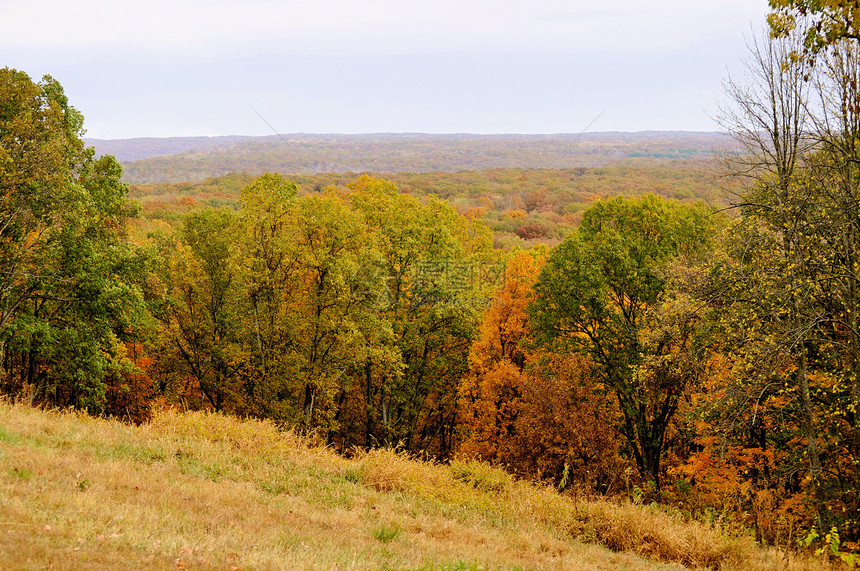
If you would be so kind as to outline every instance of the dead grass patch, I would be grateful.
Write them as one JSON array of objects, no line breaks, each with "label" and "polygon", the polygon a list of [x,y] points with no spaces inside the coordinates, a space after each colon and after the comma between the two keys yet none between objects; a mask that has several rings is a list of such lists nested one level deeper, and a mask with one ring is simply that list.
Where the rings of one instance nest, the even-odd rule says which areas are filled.
[{"label": "dead grass patch", "polygon": [[811,569],[818,563],[758,549],[750,540],[726,536],[718,529],[678,518],[654,508],[601,501],[576,501],[551,489],[515,480],[502,471],[477,462],[454,462],[450,465],[413,460],[389,450],[374,450],[349,461],[265,422],[239,420],[216,414],[161,412],[147,425],[135,427],[69,412],[45,412],[0,402],[0,569],[113,569],[117,568],[260,569],[605,569],[609,568],[650,569],[679,565],[704,568],[763,569]]}]

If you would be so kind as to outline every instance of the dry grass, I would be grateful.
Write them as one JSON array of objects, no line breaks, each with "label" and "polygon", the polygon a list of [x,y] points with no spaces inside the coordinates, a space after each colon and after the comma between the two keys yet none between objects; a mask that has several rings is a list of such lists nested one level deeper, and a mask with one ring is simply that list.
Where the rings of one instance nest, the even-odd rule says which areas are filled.
[{"label": "dry grass", "polygon": [[450,466],[410,460],[390,451],[374,451],[350,461],[263,422],[241,421],[213,414],[162,412],[149,425],[134,427],[71,413],[47,412],[0,403],[0,569],[413,569],[417,570],[520,569],[670,569],[678,566],[735,569],[814,569],[815,562],[757,548],[749,539],[730,538],[709,526],[681,521],[654,508],[601,502],[579,502],[548,489],[512,480],[507,474],[477,462],[454,462]]}]

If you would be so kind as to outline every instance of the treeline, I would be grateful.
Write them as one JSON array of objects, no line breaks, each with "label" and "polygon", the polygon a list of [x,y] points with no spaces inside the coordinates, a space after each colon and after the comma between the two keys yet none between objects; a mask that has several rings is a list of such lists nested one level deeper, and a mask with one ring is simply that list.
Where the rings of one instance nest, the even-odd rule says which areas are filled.
[{"label": "treeline", "polygon": [[[646,192],[687,202],[699,200],[712,205],[726,206],[726,190],[737,184],[729,178],[719,177],[712,165],[683,163],[667,167],[649,167],[625,165],[592,168],[558,169],[494,169],[477,171],[380,174],[370,173],[377,178],[384,178],[397,184],[399,191],[423,199],[432,194],[445,199],[463,216],[483,221],[493,232],[495,248],[529,247],[539,243],[556,245],[577,225],[584,210],[596,200],[613,196],[636,196]],[[203,207],[239,209],[241,189],[255,178],[248,173],[234,173],[196,183],[132,185],[129,195],[142,203],[142,219],[154,222],[161,221],[177,226],[185,215]],[[347,184],[361,175],[354,173],[326,173],[314,175],[290,175],[290,179],[297,184],[300,196],[317,193],[331,187],[345,189]],[[156,226],[144,224],[145,228],[152,229]]]},{"label": "treeline", "polygon": [[167,399],[193,406],[275,419],[284,425],[317,432],[346,449],[352,446],[402,445],[411,451],[450,456],[456,424],[456,386],[468,367],[468,354],[482,306],[500,276],[489,233],[484,227],[456,214],[447,204],[435,198],[424,203],[396,191],[395,185],[364,176],[349,185],[347,191],[297,197],[296,187],[278,175],[264,175],[244,189],[240,212],[205,210],[188,216],[178,236],[162,237],[159,242],[161,305],[156,314],[161,323],[161,342],[157,349],[157,378]]},{"label": "treeline", "polygon": [[[318,135],[299,134],[254,138],[243,141],[201,139],[195,150],[167,155],[184,142],[165,139],[165,155],[124,162],[124,180],[130,183],[171,183],[197,181],[243,171],[256,175],[266,172],[310,174],[338,172],[412,172],[477,170],[526,167],[539,169],[608,166],[626,161],[639,166],[670,166],[677,163],[699,163],[712,159],[715,152],[734,146],[731,140],[718,133],[698,133],[646,132],[642,133],[600,133],[545,135],[440,135],[414,134]],[[122,145],[96,142],[96,149],[117,150],[128,154],[133,140]],[[152,140],[140,140],[141,146],[159,144]],[[231,142],[236,143],[223,149],[217,146]]]},{"label": "treeline", "polygon": [[[786,546],[827,544],[834,554],[858,549],[860,466],[860,347],[858,265],[860,258],[860,130],[858,53],[846,47],[809,69],[787,43],[770,43],[756,52],[752,69],[761,83],[735,88],[738,139],[748,151],[736,158],[736,217],[727,218],[699,202],[683,202],[649,193],[592,199],[556,247],[496,249],[484,216],[461,213],[444,199],[368,175],[305,189],[277,174],[225,179],[241,188],[238,203],[204,208],[190,195],[186,215],[168,223],[151,218],[143,236],[113,158],[96,159],[80,140],[81,119],[51,78],[35,83],[19,71],[0,70],[2,164],[0,343],[3,392],[34,403],[71,406],[144,423],[153,406],[176,406],[271,419],[345,451],[384,446],[443,461],[458,455],[486,459],[520,475],[586,494],[623,494],[725,525],[752,530],[764,542]],[[497,176],[534,176],[532,171],[502,171]]]}]

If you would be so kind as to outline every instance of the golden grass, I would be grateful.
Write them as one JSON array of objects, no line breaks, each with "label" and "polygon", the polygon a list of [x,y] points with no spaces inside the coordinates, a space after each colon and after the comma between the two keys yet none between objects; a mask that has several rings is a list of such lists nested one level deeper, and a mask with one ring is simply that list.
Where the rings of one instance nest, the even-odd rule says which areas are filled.
[{"label": "golden grass", "polygon": [[501,471],[477,462],[453,462],[450,466],[412,460],[388,450],[375,450],[350,461],[265,422],[238,420],[217,414],[161,412],[147,425],[135,427],[69,412],[48,412],[0,402],[0,569],[413,569],[418,570],[495,569],[670,569],[678,566],[733,569],[814,569],[817,562],[758,548],[749,539],[727,537],[717,529],[694,522],[684,522],[655,508],[600,501],[578,501],[543,487],[517,481]]}]

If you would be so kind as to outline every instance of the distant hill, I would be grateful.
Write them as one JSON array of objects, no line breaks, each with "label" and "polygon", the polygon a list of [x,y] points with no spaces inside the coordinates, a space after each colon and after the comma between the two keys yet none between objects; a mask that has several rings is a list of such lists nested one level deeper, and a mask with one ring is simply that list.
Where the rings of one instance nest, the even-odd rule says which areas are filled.
[{"label": "distant hill", "polygon": [[86,144],[94,147],[99,155],[109,154],[115,156],[120,163],[125,163],[157,156],[185,153],[197,153],[225,149],[259,137],[235,136],[223,136],[219,137],[181,137],[159,138],[105,139],[84,138]]},{"label": "distant hill", "polygon": [[679,161],[704,161],[710,159],[715,151],[731,146],[731,140],[723,134],[703,132],[609,132],[603,133],[540,135],[483,135],[377,134],[355,135],[327,134],[294,134],[263,137],[217,137],[110,140],[88,139],[99,154],[114,154],[125,167],[125,181],[136,184],[195,181],[239,171],[256,174],[267,171],[295,174],[374,171],[383,173],[475,170],[495,168],[561,168],[594,167],[631,161],[643,165],[664,165]]}]

